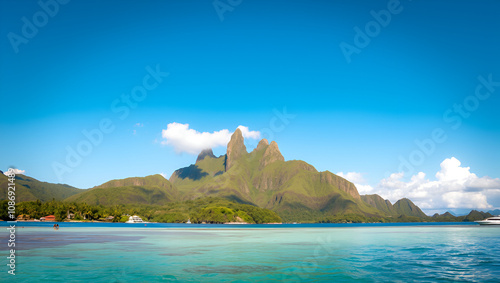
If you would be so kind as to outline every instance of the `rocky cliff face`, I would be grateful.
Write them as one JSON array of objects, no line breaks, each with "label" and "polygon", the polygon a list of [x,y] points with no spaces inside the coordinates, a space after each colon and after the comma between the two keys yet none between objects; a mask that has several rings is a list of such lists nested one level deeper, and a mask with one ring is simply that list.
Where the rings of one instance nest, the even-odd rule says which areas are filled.
[{"label": "rocky cliff face", "polygon": [[270,164],[277,161],[286,161],[279,150],[277,143],[273,140],[269,146],[268,145],[264,153],[260,162],[260,167],[261,169]]},{"label": "rocky cliff face", "polygon": [[236,130],[231,137],[231,139],[227,146],[226,162],[225,166],[226,172],[232,167],[237,160],[246,154],[247,154],[246,147],[244,144],[244,139],[242,133],[240,129],[236,129]]},{"label": "rocky cliff face", "polygon": [[269,145],[269,143],[267,139],[262,139],[258,144],[256,148],[252,151],[254,152],[262,150],[268,147]]},{"label": "rocky cliff face", "polygon": [[360,200],[361,198],[354,184],[341,177],[338,176],[328,171],[324,171],[326,172],[320,172],[320,178],[322,183],[326,183],[337,187],[341,190],[347,193],[353,197],[355,199]]},{"label": "rocky cliff face", "polygon": [[361,196],[362,200],[369,205],[376,208],[385,213],[388,215],[396,215],[398,214],[395,210],[392,204],[389,200],[385,200],[380,196],[376,194],[371,194],[373,195],[365,195]]}]

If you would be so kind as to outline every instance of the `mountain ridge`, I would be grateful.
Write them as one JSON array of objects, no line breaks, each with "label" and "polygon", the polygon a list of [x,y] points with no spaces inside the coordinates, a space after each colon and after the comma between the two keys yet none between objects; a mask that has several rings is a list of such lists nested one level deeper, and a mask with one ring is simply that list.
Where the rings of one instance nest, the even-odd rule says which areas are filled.
[{"label": "mountain ridge", "polygon": [[[66,184],[58,184],[43,182],[31,177],[22,174],[18,174],[15,176],[16,202],[41,200],[42,201],[49,201],[53,199],[57,200],[61,200],[84,191],[84,190],[76,188]],[[7,199],[9,182],[8,177],[0,173],[0,199]]]},{"label": "mountain ridge", "polygon": [[64,201],[69,202],[83,202],[96,205],[112,205],[136,203],[143,204],[155,204],[160,205],[179,200],[178,191],[170,182],[161,175],[157,174],[144,177],[134,177],[117,180],[112,180],[76,195],[71,196]]}]

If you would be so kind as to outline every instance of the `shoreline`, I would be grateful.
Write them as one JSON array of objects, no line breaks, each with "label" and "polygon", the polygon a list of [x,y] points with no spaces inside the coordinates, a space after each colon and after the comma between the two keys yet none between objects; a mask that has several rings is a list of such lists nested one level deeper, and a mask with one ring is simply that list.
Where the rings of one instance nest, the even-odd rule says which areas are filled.
[{"label": "shoreline", "polygon": [[[214,224],[196,224],[174,223],[147,223],[153,225],[137,225],[126,223],[92,222],[47,222],[21,221],[19,228],[52,228],[52,224],[59,223],[61,228],[118,228],[149,229],[185,229],[194,230],[227,229],[312,229],[343,228],[401,228],[405,227],[409,228],[416,227],[481,227],[500,227],[500,225],[480,225],[474,222],[431,222],[385,223],[326,223],[304,224]],[[8,227],[7,222],[0,222],[0,227]]]}]

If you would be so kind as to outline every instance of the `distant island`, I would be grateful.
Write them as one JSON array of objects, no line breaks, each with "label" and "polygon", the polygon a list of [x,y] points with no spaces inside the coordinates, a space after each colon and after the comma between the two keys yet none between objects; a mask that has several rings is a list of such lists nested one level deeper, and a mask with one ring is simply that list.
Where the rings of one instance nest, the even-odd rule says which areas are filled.
[{"label": "distant island", "polygon": [[[184,223],[189,220],[193,223],[242,223],[257,224],[291,222],[314,223],[412,222],[444,222],[473,221],[491,217],[490,213],[474,211],[465,216],[456,217],[450,213],[428,216],[409,199],[404,198],[393,204],[378,195],[360,195],[354,184],[328,171],[320,172],[306,162],[297,160],[285,161],[275,141],[270,143],[264,138],[251,153],[247,152],[241,130],[237,128],[227,146],[227,154],[216,157],[211,149],[203,150],[198,156],[195,164],[176,170],[168,180],[160,175],[113,180],[90,189],[80,189],[67,185],[42,182],[24,175],[16,175],[16,188],[17,210],[19,220],[31,220],[53,215],[57,221],[99,221],[124,222],[128,220],[128,215],[138,215],[147,222]],[[0,219],[8,221],[7,206],[7,177],[2,173],[0,177]]]}]

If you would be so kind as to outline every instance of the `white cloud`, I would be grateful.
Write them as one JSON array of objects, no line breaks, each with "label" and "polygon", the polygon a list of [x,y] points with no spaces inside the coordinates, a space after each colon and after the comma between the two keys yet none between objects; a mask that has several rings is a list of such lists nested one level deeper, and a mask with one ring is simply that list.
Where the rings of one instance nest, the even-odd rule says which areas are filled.
[{"label": "white cloud", "polygon": [[237,127],[241,130],[241,131],[244,138],[255,139],[260,139],[261,135],[259,131],[250,131],[248,127],[242,126],[241,125]]},{"label": "white cloud", "polygon": [[451,158],[445,160],[441,164],[441,171],[436,173],[436,178],[441,181],[463,182],[464,181],[471,176],[478,178],[474,173],[470,173],[470,167],[460,167],[461,163],[459,160],[454,157]]},{"label": "white cloud", "polygon": [[165,173],[162,172],[158,174],[160,174],[160,175],[166,179],[167,179],[167,177]]},{"label": "white cloud", "polygon": [[358,191],[361,195],[368,194],[374,194],[374,189],[373,187],[369,185],[357,184],[355,182],[355,185],[358,190]]},{"label": "white cloud", "polygon": [[362,173],[354,172],[348,172],[344,174],[343,172],[339,172],[335,174],[351,182],[355,185],[357,189],[360,194],[372,194],[374,189],[373,187],[367,184],[366,185],[366,180],[364,178]]},{"label": "white cloud", "polygon": [[355,183],[365,183],[365,180],[362,174],[357,172],[348,172],[344,174],[343,172],[339,172],[335,174],[337,175],[348,180],[349,181]]},{"label": "white cloud", "polygon": [[[25,170],[16,169],[12,169],[12,172],[17,175],[20,174],[24,174],[25,172]],[[4,175],[8,176],[9,173],[8,172],[4,172]]]},{"label": "white cloud", "polygon": [[370,186],[365,180],[362,174],[357,172],[339,173],[336,174],[354,183],[360,194],[378,194],[385,199],[389,199],[393,203],[402,198],[409,198],[418,206],[426,211],[437,210],[442,211],[448,209],[479,209],[486,210],[494,208],[491,204],[500,205],[500,179],[488,177],[479,177],[470,171],[470,167],[462,167],[460,161],[453,157],[444,160],[441,164],[441,170],[435,174],[435,180],[429,180],[424,172],[420,172],[412,177],[407,181],[404,180],[404,173],[393,173],[389,177],[382,180],[374,187]]},{"label": "white cloud", "polygon": [[403,181],[404,173],[396,173],[387,178],[380,181],[376,188],[377,193],[393,202],[394,202],[404,197],[408,197],[423,209],[445,209],[450,208],[485,209],[489,209],[493,207],[487,200],[497,198],[500,194],[500,179],[495,179],[488,177],[479,177],[475,174],[470,172],[470,167],[461,167],[461,162],[457,159],[453,157],[445,160],[441,163],[441,170],[435,174],[436,180],[432,181],[426,178],[425,173],[421,172],[411,177],[410,181]]},{"label": "white cloud", "polygon": [[492,206],[488,204],[487,199],[485,195],[480,193],[475,193],[453,192],[448,192],[442,196],[447,200],[448,208],[467,208],[488,209],[492,207]]},{"label": "white cloud", "polygon": [[[229,130],[225,129],[219,131],[215,131],[211,133],[207,132],[200,132],[189,128],[189,124],[174,123],[167,124],[167,129],[162,130],[162,136],[164,139],[161,143],[164,145],[168,145],[173,146],[176,152],[180,153],[184,152],[195,155],[200,153],[203,150],[209,148],[215,148],[221,146],[226,146],[230,139],[232,134]],[[250,131],[248,127],[240,126],[238,128],[241,130],[244,138],[255,139],[260,138],[260,132],[256,131]]]}]

